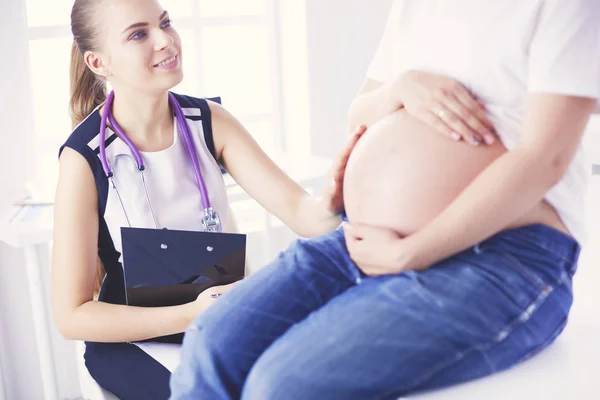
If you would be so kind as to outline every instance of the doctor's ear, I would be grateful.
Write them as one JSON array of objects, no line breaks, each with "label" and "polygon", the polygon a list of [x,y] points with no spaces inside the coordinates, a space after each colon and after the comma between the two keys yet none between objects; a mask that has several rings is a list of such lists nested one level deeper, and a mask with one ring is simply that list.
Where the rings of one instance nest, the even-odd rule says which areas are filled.
[{"label": "doctor's ear", "polygon": [[99,55],[93,52],[89,51],[84,54],[84,59],[86,64],[91,70],[91,71],[100,76],[107,77],[111,75],[110,71],[108,71]]}]

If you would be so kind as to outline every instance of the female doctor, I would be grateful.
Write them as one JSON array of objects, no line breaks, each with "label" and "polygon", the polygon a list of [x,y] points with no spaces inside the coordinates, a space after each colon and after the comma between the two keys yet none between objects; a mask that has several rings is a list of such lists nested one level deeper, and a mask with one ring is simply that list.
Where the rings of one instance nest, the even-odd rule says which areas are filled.
[{"label": "female doctor", "polygon": [[[352,148],[365,129],[359,127],[331,169],[334,183],[320,199],[313,198],[281,171],[265,154],[240,123],[220,105],[202,99],[170,94],[169,90],[183,80],[182,63],[184,57],[179,36],[170,23],[168,13],[154,0],[75,0],[71,16],[71,26],[74,37],[71,66],[71,112],[75,128],[60,151],[60,171],[55,204],[55,230],[52,269],[52,305],[58,329],[66,339],[86,341],[85,363],[92,377],[102,386],[123,399],[165,399],[169,397],[170,370],[157,360],[156,348],[132,343],[181,332],[232,285],[214,287],[205,291],[193,302],[178,306],[145,308],[123,305],[110,296],[115,287],[123,289],[122,279],[120,228],[128,226],[151,228],[155,226],[183,230],[200,230],[203,215],[201,198],[185,142],[174,109],[181,109],[195,145],[197,160],[212,208],[219,214],[223,232],[236,231],[218,161],[249,194],[298,234],[307,237],[330,231],[341,223],[337,212],[342,209],[341,185],[345,163]],[[132,148],[137,150],[145,169],[143,186],[133,160]],[[98,301],[94,301],[95,286],[102,280]],[[113,87],[113,93],[107,102],[106,81]],[[97,274],[97,265],[103,266],[106,273]],[[119,194],[112,190],[113,183],[119,187]],[[100,141],[101,125],[106,138]],[[108,125],[103,126],[109,113]]]}]

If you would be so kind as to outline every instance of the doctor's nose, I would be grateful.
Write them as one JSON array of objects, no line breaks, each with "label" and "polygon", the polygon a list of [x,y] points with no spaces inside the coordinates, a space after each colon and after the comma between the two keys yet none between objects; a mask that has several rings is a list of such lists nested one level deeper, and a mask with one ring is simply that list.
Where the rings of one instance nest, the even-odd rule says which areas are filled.
[{"label": "doctor's nose", "polygon": [[162,30],[161,30],[156,33],[155,38],[155,50],[158,51],[165,49],[169,47],[174,44],[174,38],[167,33]]}]

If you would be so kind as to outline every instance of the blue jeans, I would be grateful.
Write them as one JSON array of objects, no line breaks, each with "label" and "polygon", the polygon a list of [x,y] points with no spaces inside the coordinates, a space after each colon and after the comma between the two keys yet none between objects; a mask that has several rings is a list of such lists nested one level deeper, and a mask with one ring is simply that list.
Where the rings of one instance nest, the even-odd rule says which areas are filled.
[{"label": "blue jeans", "polygon": [[171,399],[247,399],[252,400],[361,399],[393,399],[412,392],[446,386],[488,375],[507,368],[530,357],[550,344],[564,328],[572,301],[572,280],[580,248],[572,238],[544,225],[533,225],[502,232],[423,271],[376,277],[364,277],[349,257],[341,229],[310,240],[298,240],[268,266],[237,285],[194,322],[185,335],[181,364],[171,378]]}]

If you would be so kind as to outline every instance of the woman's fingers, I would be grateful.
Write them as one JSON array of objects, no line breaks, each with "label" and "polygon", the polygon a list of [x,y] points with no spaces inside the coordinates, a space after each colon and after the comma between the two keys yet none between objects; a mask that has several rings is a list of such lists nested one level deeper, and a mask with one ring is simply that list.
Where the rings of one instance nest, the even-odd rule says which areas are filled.
[{"label": "woman's fingers", "polygon": [[467,142],[473,145],[479,145],[483,140],[481,135],[467,124],[457,115],[449,109],[443,106],[439,106],[435,111],[436,117],[440,120],[454,132]]},{"label": "woman's fingers", "polygon": [[207,289],[206,290],[206,291],[210,298],[215,299],[221,296],[231,289],[237,282],[232,282],[234,283],[224,285],[214,286]]},{"label": "woman's fingers", "polygon": [[[456,81],[448,78],[443,78],[436,83],[437,89],[433,89],[433,95],[430,99],[433,101],[428,108],[436,118],[443,122],[447,128],[443,128],[439,121],[435,122],[431,117],[428,117],[430,122],[452,137],[459,137],[473,145],[478,145],[484,142],[490,145],[496,140],[493,125],[486,115],[484,107],[473,97],[465,87]],[[448,129],[454,133],[448,134]]]},{"label": "woman's fingers", "polygon": [[[454,97],[448,97],[446,101],[442,106],[446,108],[449,112],[447,116],[448,122],[451,126],[456,125],[460,125],[459,122],[461,123],[469,129],[468,133],[474,132],[476,137],[480,141],[483,139],[488,145],[493,143],[495,139],[492,130],[486,125],[487,121],[487,118],[483,119],[478,113],[468,109]],[[481,109],[478,105],[479,113]]]},{"label": "woman's fingers", "polygon": [[495,132],[493,124],[489,119],[485,112],[485,108],[483,104],[479,103],[465,88],[460,85],[451,95],[446,98],[445,105],[461,118],[466,124],[483,136],[483,137],[487,144],[492,144],[495,139]]},{"label": "woman's fingers", "polygon": [[234,283],[223,285],[217,286],[215,287],[216,293],[221,294],[223,294],[230,290],[233,286],[237,284],[239,282],[232,282]]},{"label": "woman's fingers", "polygon": [[464,109],[465,109],[473,115],[487,127],[490,129],[494,128],[492,123],[487,116],[485,112],[485,107],[473,97],[469,91],[461,85],[458,85],[452,93],[455,100],[461,103]]},{"label": "woman's fingers", "polygon": [[425,111],[420,114],[420,119],[429,125],[429,126],[445,136],[455,141],[461,140],[462,136],[454,131],[454,130],[441,119],[431,111]]}]

